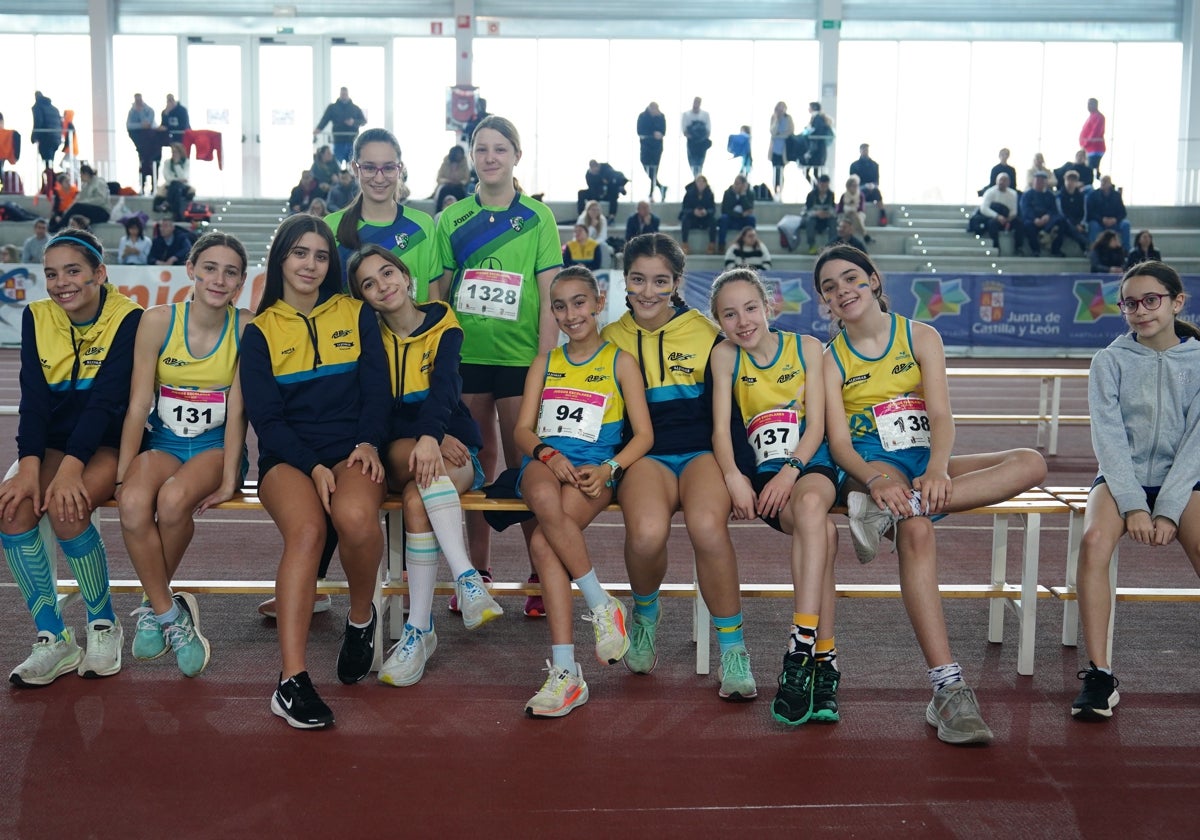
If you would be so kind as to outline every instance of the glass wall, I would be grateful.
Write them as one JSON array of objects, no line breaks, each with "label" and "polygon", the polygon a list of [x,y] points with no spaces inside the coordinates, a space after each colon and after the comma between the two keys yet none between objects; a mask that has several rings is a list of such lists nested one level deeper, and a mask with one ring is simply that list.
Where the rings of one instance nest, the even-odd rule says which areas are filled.
[{"label": "glass wall", "polygon": [[1041,152],[1052,169],[1073,159],[1090,96],[1098,99],[1107,119],[1108,150],[1100,169],[1124,189],[1127,204],[1174,204],[1182,47],[1176,43],[936,42],[848,41],[840,44],[837,161],[839,186],[862,141],[868,143],[881,168],[881,187],[886,199],[911,203],[975,203],[1002,146],[1010,148],[1021,189],[1035,153]]},{"label": "glass wall", "polygon": [[[143,101],[155,111],[155,124],[159,125],[167,93],[172,94],[190,110],[190,104],[179,89],[179,39],[174,36],[142,36],[116,35],[113,39],[113,82],[114,122],[109,139],[110,150],[115,159],[115,168],[105,174],[107,178],[137,188],[139,184],[139,162],[135,147],[126,130],[126,121],[136,93],[142,93]],[[89,134],[87,140],[89,147],[94,140]],[[164,148],[164,158],[169,157],[169,151]],[[90,98],[86,109],[91,110]]]},{"label": "glass wall", "polygon": [[393,131],[401,146],[404,161],[408,171],[408,185],[414,198],[432,197],[436,184],[436,174],[442,160],[456,140],[455,133],[445,130],[446,106],[446,90],[453,85],[455,76],[455,43],[453,38],[412,37],[393,39]]}]

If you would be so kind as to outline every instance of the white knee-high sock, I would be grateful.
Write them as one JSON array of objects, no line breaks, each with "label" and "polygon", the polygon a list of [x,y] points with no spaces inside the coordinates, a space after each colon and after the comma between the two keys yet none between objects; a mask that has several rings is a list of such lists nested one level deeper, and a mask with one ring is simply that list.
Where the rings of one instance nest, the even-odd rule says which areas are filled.
[{"label": "white knee-high sock", "polygon": [[432,628],[432,603],[437,574],[438,542],[433,533],[414,534],[406,531],[405,538],[405,558],[408,576],[409,594],[409,616],[408,623],[420,630],[427,630]]},{"label": "white knee-high sock", "polygon": [[438,476],[429,486],[418,490],[439,545],[446,558],[454,579],[472,568],[465,540],[463,513],[458,493],[448,476]]}]

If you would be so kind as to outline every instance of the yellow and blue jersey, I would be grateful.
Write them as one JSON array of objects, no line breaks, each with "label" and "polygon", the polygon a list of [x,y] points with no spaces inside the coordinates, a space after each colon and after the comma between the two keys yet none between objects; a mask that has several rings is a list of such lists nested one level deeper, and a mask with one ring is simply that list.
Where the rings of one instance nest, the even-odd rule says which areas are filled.
[{"label": "yellow and blue jersey", "polygon": [[[797,429],[795,440],[780,440],[781,451],[789,453],[794,450],[806,427],[805,397],[806,368],[799,336],[794,333],[772,330],[780,339],[774,359],[761,367],[745,349],[738,348],[732,376],[732,394],[744,427],[753,435],[752,421],[764,413],[776,410],[795,412]],[[759,466],[759,471],[777,471],[787,454],[764,461]]]},{"label": "yellow and blue jersey", "polygon": [[612,457],[621,443],[625,414],[625,405],[616,372],[616,361],[620,350],[613,342],[605,342],[589,359],[576,364],[568,358],[563,347],[555,347],[548,356],[536,430],[541,440],[561,452],[575,465],[598,464]]},{"label": "yellow and blue jersey", "polygon": [[382,320],[380,326],[393,398],[387,440],[414,439],[428,434],[440,442],[449,433],[468,447],[482,448],[482,440],[478,427],[461,398],[462,383],[459,368],[463,334],[455,315],[444,301],[435,301],[417,307],[426,314],[423,323],[408,337],[396,336]]},{"label": "yellow and blue jersey", "polygon": [[118,447],[129,395],[135,337],[143,308],[106,282],[100,289],[100,307],[94,320],[84,324],[74,324],[58,304],[48,299],[32,302],[23,313],[20,381],[21,395],[17,442],[19,459],[28,456],[44,457],[47,448],[57,449],[86,463],[100,446]]},{"label": "yellow and blue jersey", "polygon": [[650,331],[641,328],[629,312],[602,330],[603,337],[634,357],[641,371],[655,439],[650,455],[684,454],[711,450],[713,425],[711,391],[707,378],[710,353],[718,338],[718,327],[696,310],[679,307],[674,317],[658,330]]},{"label": "yellow and blue jersey", "polygon": [[247,416],[258,437],[260,458],[269,457],[290,464],[307,475],[319,463],[335,462],[348,456],[357,444],[366,442],[378,447],[383,444],[391,400],[382,339],[375,313],[366,305],[343,294],[335,294],[317,304],[307,316],[281,299],[259,314],[247,325],[242,344],[241,381]]},{"label": "yellow and blue jersey", "polygon": [[892,314],[891,333],[887,347],[881,355],[875,358],[865,356],[855,349],[844,330],[833,339],[830,346],[835,360],[843,377],[842,394],[846,417],[852,439],[872,438],[879,439],[873,407],[902,397],[924,398],[921,371],[913,350],[911,321],[903,316]]}]

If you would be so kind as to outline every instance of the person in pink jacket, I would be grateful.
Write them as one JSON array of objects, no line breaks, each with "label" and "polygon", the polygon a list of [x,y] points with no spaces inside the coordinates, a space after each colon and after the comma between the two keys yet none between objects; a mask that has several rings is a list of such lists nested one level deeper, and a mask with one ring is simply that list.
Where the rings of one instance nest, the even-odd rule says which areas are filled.
[{"label": "person in pink jacket", "polygon": [[1099,163],[1106,150],[1104,137],[1106,126],[1105,116],[1098,109],[1098,101],[1094,98],[1090,98],[1087,103],[1089,115],[1081,130],[1079,138],[1079,144],[1087,153],[1087,161],[1089,166],[1095,170],[1097,178],[1099,176]]}]

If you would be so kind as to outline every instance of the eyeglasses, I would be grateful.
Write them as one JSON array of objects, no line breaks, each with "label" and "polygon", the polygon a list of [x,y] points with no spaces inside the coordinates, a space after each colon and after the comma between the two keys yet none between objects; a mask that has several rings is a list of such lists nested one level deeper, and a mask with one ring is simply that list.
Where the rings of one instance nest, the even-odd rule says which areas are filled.
[{"label": "eyeglasses", "polygon": [[1127,314],[1135,313],[1139,305],[1148,312],[1157,310],[1161,305],[1163,300],[1171,296],[1154,293],[1145,295],[1141,298],[1126,298],[1118,301],[1117,305],[1121,312]]},{"label": "eyeglasses", "polygon": [[370,163],[357,163],[355,164],[360,174],[371,180],[378,173],[382,173],[387,179],[396,178],[401,169],[400,165],[393,163],[389,163],[381,165],[377,165]]}]

